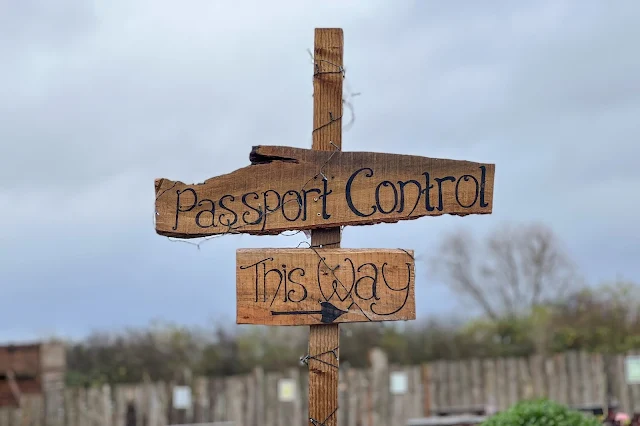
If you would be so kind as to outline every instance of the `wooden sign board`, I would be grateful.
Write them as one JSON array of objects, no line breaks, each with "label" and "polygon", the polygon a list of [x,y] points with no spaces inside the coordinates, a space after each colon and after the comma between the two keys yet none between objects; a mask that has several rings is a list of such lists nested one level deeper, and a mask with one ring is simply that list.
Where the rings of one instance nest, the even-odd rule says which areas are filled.
[{"label": "wooden sign board", "polygon": [[346,225],[364,225],[413,219],[423,216],[485,214],[492,213],[494,178],[494,165],[462,161],[394,154],[363,152],[323,151],[277,146],[256,146],[250,154],[251,165],[228,174],[212,178],[200,184],[190,185],[165,179],[157,179],[155,183],[156,201],[156,232],[161,235],[184,238],[193,238],[226,233],[243,233],[259,235],[277,234],[285,231],[336,227]]},{"label": "wooden sign board", "polygon": [[241,249],[237,250],[236,274],[237,324],[290,325],[306,325],[354,322],[404,320],[415,320],[415,264],[412,251],[397,249],[393,250],[363,249]]}]

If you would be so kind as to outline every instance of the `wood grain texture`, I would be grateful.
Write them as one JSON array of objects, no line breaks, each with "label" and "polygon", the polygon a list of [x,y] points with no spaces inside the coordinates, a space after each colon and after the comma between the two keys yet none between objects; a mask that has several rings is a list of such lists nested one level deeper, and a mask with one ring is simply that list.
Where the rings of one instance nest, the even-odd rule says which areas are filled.
[{"label": "wood grain texture", "polygon": [[[310,325],[328,323],[406,320],[415,319],[415,263],[412,250],[390,249],[239,249],[236,253],[236,280],[237,324],[289,325]],[[336,310],[326,305],[322,306],[320,302],[329,302]]]},{"label": "wood grain texture", "polygon": [[[330,155],[339,153],[342,148],[342,118],[343,108],[342,97],[344,40],[342,28],[316,28],[314,36],[314,91],[312,149],[318,151],[332,151]],[[340,333],[338,324],[310,325],[308,352],[311,355],[318,355],[316,359],[310,359],[308,381],[308,416],[309,424],[318,423],[328,426],[337,426],[338,422],[337,414],[339,399],[338,385],[339,381],[339,349]],[[311,232],[311,243],[313,247],[339,248],[341,239],[341,227],[326,227]],[[323,190],[328,182],[328,178],[322,180]],[[318,211],[315,218],[323,217],[322,212]],[[314,175],[317,181],[318,171]]]},{"label": "wood grain texture", "polygon": [[212,178],[200,184],[189,185],[166,179],[157,179],[155,183],[156,233],[167,236],[189,238],[228,233],[243,233],[259,235],[275,234],[289,230],[328,228],[346,225],[364,225],[415,219],[423,216],[485,214],[492,213],[495,165],[491,164],[408,155],[367,152],[353,152],[337,151],[332,144],[322,150],[275,146],[255,146],[250,154],[251,165],[227,174]]}]

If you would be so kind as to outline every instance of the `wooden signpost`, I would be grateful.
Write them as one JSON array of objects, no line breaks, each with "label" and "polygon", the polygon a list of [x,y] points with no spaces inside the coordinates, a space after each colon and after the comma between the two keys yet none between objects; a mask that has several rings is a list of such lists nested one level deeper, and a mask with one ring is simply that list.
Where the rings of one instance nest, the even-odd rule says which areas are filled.
[{"label": "wooden signpost", "polygon": [[299,325],[327,324],[343,322],[405,320],[415,319],[414,286],[415,279],[413,253],[405,250],[335,249],[249,249],[237,251],[237,324]]},{"label": "wooden signpost", "polygon": [[414,156],[364,152],[321,151],[296,148],[272,146],[256,146],[249,155],[252,165],[225,175],[213,178],[201,184],[192,185],[161,179],[156,181],[157,232],[163,235],[177,237],[193,237],[228,233],[275,234],[288,230],[328,228],[345,225],[360,225],[414,219],[422,216],[448,214],[462,215],[491,213],[494,169],[494,165]]},{"label": "wooden signpost", "polygon": [[313,139],[312,149],[277,146],[255,146],[249,156],[251,164],[239,170],[192,185],[166,179],[156,179],[156,232],[164,236],[191,238],[238,233],[269,235],[291,230],[311,230],[311,247],[290,249],[237,249],[236,270],[237,324],[310,325],[309,354],[304,358],[309,366],[309,424],[316,426],[335,426],[337,422],[339,348],[339,323],[415,319],[415,264],[412,251],[401,249],[340,249],[341,227],[347,225],[364,225],[415,219],[423,216],[485,214],[492,213],[495,166],[491,164],[382,153],[342,151],[342,130],[343,34],[341,29],[315,29]]}]

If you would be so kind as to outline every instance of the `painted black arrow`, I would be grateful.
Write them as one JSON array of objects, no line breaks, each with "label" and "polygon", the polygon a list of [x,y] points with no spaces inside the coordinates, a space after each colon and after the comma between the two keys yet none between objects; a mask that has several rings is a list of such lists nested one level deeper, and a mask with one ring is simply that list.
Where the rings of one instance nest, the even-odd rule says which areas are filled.
[{"label": "painted black arrow", "polygon": [[321,322],[324,323],[329,324],[333,322],[338,318],[344,314],[349,312],[340,309],[328,302],[320,302],[321,310],[313,311],[271,311],[271,315],[299,315],[318,314],[322,314]]}]

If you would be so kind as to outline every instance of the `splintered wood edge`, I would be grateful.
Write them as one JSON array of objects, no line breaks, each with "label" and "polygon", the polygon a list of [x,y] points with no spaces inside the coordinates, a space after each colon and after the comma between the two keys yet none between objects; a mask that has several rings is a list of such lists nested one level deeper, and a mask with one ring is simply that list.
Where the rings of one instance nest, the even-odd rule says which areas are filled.
[{"label": "splintered wood edge", "polygon": [[279,155],[292,151],[312,151],[302,148],[278,146],[267,146],[258,145],[253,146],[249,154],[249,164],[229,172],[209,178],[201,182],[195,183],[188,183],[178,180],[174,180],[166,178],[155,178],[156,195],[164,181],[168,181],[175,185],[182,185],[196,187],[206,185],[209,181],[221,178],[251,167],[278,162],[299,163],[300,159]]},{"label": "splintered wood edge", "polygon": [[[341,226],[348,226],[352,227],[359,226],[368,226],[380,224],[392,224],[429,217],[437,217],[446,215],[459,217],[463,217],[473,215],[485,215],[492,214],[493,200],[491,204],[485,211],[468,213],[459,213],[441,212],[417,215],[399,218],[383,218],[360,220],[357,222],[344,221],[337,224],[330,224],[324,225],[320,224],[312,225],[303,225],[292,227],[274,228],[267,230],[253,230],[249,229],[240,231],[231,232],[231,234],[242,234],[260,236],[278,235],[284,232],[295,231],[332,229]],[[211,237],[217,235],[226,235],[223,233],[214,234],[210,233],[180,233],[156,229],[156,233],[163,236],[175,238],[183,238],[187,239]]]},{"label": "splintered wood edge", "polygon": [[[156,197],[161,186],[164,181],[170,182],[174,185],[184,185],[194,187],[206,185],[209,181],[221,178],[235,173],[241,170],[270,163],[279,162],[286,162],[299,164],[300,159],[284,155],[285,154],[310,152],[314,154],[332,152],[330,151],[322,151],[296,147],[292,147],[273,145],[254,145],[249,154],[249,165],[209,178],[202,182],[196,183],[186,183],[182,181],[165,178],[157,178],[154,180],[156,193]],[[421,158],[426,160],[462,163],[469,166],[482,165],[490,166],[495,169],[495,163],[488,163],[433,157],[428,157],[419,155],[369,151],[337,151],[338,155],[350,154],[354,153],[359,154],[372,155],[376,154],[410,158]]]}]

